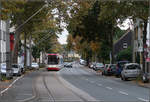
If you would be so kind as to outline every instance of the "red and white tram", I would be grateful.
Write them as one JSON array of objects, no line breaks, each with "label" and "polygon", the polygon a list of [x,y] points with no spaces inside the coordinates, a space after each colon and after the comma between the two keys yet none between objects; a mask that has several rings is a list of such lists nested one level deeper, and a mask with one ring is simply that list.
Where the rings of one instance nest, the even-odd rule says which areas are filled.
[{"label": "red and white tram", "polygon": [[53,70],[58,71],[62,68],[63,64],[63,57],[61,55],[57,54],[47,54],[47,62],[46,60],[47,64],[46,67],[48,71]]}]

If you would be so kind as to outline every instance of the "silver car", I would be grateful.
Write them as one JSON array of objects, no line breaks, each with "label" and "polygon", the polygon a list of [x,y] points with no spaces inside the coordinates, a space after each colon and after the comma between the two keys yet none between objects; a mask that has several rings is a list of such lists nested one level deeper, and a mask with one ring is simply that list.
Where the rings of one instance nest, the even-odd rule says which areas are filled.
[{"label": "silver car", "polygon": [[14,74],[12,75],[21,76],[22,73],[21,70],[20,66],[17,64],[12,64],[13,73]]},{"label": "silver car", "polygon": [[99,70],[103,70],[104,68],[104,67],[103,63],[96,63],[93,68],[95,71]]},{"label": "silver car", "polygon": [[[3,75],[6,76],[7,73],[10,73],[8,74],[9,76],[6,77],[12,78],[13,77],[13,70],[10,68],[9,69],[6,69],[6,63],[2,63],[0,65],[1,68],[0,69],[1,75]],[[6,73],[6,72],[8,72]],[[7,71],[6,71],[7,70]]]},{"label": "silver car", "polygon": [[130,78],[137,78],[141,73],[141,68],[139,64],[135,63],[128,63],[130,64],[125,64],[123,68],[123,71],[121,73],[121,79],[124,80],[128,80]]},{"label": "silver car", "polygon": [[31,66],[33,69],[34,70],[39,70],[39,64],[35,62],[33,62]]}]

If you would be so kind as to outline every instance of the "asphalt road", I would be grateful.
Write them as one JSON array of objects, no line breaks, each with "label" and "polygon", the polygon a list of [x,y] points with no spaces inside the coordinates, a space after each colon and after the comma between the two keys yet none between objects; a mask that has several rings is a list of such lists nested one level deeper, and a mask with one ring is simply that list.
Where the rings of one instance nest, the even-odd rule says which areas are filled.
[{"label": "asphalt road", "polygon": [[78,64],[75,64],[73,68],[67,69],[69,68],[65,68],[63,69],[59,72],[62,77],[75,86],[81,89],[93,97],[97,100],[99,101],[110,102],[138,102],[149,101],[150,97],[150,89],[142,87],[139,86],[135,84],[130,81],[123,81],[119,79],[121,78],[107,77],[99,75],[98,75],[93,71],[89,69],[85,68],[82,68],[84,67]]},{"label": "asphalt road", "polygon": [[16,79],[16,80],[8,89],[4,90],[2,94],[0,96],[0,102],[85,102],[89,101],[89,102],[93,101],[104,102],[141,102],[148,101],[150,96],[150,90],[147,88],[141,87],[128,81],[125,82],[120,80],[119,78],[107,77],[103,77],[105,76],[98,75],[92,70],[86,68],[78,64],[74,64],[72,68],[64,68],[58,72],[52,71],[41,70],[32,72]]}]

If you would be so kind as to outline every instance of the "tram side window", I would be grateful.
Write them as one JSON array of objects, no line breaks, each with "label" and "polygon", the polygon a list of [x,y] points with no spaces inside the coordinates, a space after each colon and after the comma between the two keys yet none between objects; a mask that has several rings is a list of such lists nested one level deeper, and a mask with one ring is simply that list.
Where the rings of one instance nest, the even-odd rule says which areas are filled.
[{"label": "tram side window", "polygon": [[51,55],[53,56],[48,56],[48,64],[58,64],[59,62],[59,58],[56,57],[58,56]]}]

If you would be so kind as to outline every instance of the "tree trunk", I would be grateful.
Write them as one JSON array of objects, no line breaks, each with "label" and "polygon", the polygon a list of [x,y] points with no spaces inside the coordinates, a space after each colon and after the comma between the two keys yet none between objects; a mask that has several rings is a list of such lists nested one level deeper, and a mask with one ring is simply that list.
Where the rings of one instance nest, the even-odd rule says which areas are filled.
[{"label": "tree trunk", "polygon": [[17,38],[18,41],[16,41],[16,46],[14,50],[14,55],[12,63],[18,63],[18,53],[19,41],[21,39]]},{"label": "tree trunk", "polygon": [[113,26],[110,34],[110,40],[111,52],[112,62],[110,63],[114,64],[114,48],[113,39],[114,31]]},{"label": "tree trunk", "polygon": [[[19,41],[21,30],[22,29],[18,29],[15,33],[14,47],[12,53],[12,57],[11,58],[13,63],[16,63],[16,59],[17,55],[16,54],[18,53],[17,49]],[[20,19],[17,20],[17,25],[20,25],[21,23]]]},{"label": "tree trunk", "polygon": [[30,60],[30,62],[29,66],[31,67],[32,61],[32,43],[31,45],[32,41],[32,35],[30,35],[29,41],[30,45],[30,49],[29,47],[30,52],[29,56]]},{"label": "tree trunk", "polygon": [[27,52],[26,45],[27,35],[25,31],[24,34],[24,67],[27,68],[26,64],[27,62]]},{"label": "tree trunk", "polygon": [[144,21],[144,25],[143,36],[143,54],[142,52],[143,60],[143,72],[147,71],[145,69],[145,50],[144,52],[145,48],[144,47],[148,45],[146,45],[147,33],[147,21]]}]

